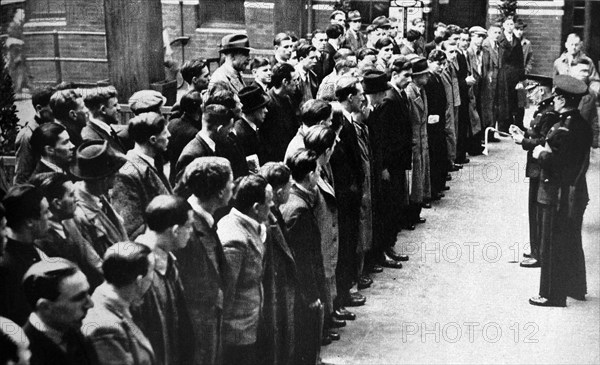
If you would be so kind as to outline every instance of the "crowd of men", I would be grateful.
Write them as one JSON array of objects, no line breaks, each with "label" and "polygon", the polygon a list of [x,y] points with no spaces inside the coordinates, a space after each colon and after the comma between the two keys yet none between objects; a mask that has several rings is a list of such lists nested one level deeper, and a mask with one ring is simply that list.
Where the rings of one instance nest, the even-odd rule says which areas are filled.
[{"label": "crowd of men", "polygon": [[[357,317],[346,308],[365,305],[367,298],[360,291],[372,285],[371,274],[400,269],[409,258],[394,249],[399,230],[412,230],[427,221],[420,214],[446,195],[446,183],[473,155],[481,155],[487,127],[510,133],[551,173],[570,156],[585,151],[593,143],[572,138],[541,151],[546,139],[538,127],[535,144],[521,132],[524,106],[518,96],[532,61],[530,43],[522,37],[524,25],[510,17],[485,29],[476,25],[468,29],[436,23],[434,41],[424,42],[424,22],[418,18],[404,37],[399,36],[397,19],[378,17],[363,32],[361,13],[335,11],[326,30],[315,30],[308,41],[283,32],[274,36],[274,56],[250,58],[249,37],[236,33],[222,38],[223,64],[211,74],[205,59],[185,62],[180,71],[189,88],[167,115],[162,113],[165,97],[150,89],[136,92],[128,101],[134,115],[125,126],[121,124],[117,90],[110,85],[81,90],[67,84],[35,91],[31,99],[37,115],[19,132],[15,184],[2,198],[0,232],[4,241],[0,266],[1,363],[70,364],[319,364],[321,347],[341,338],[336,329]],[[557,84],[563,98],[554,121],[572,120],[559,113],[577,110],[584,92],[595,98],[600,80],[592,62],[581,51],[581,38],[572,34],[566,43],[567,51],[555,64],[558,74],[573,75]],[[579,177],[562,187],[573,186],[577,209],[573,214],[564,192],[559,213],[543,205],[546,219],[536,218],[534,226],[543,226],[544,247],[551,247],[559,231],[549,222],[582,215],[584,178]],[[536,303],[561,304],[568,292],[555,292],[556,269],[563,262],[554,260],[546,270],[549,281]],[[585,176],[585,156],[578,156],[582,168],[569,167],[569,172]],[[532,246],[530,266],[546,262]],[[584,134],[592,119],[577,119],[578,131]],[[576,289],[579,300],[585,296],[585,282]],[[244,72],[249,65],[254,80],[250,85]],[[558,153],[567,146],[577,146],[576,152]]]}]

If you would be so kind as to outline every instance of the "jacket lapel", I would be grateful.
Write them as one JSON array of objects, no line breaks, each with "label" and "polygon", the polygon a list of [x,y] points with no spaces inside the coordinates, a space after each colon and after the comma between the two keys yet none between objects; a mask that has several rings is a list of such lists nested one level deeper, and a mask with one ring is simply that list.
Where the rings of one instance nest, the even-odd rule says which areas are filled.
[{"label": "jacket lapel", "polygon": [[[209,259],[211,263],[217,277],[221,280],[223,274],[220,269],[216,255],[219,255],[222,246],[217,240],[217,248],[214,255],[209,254],[209,250],[205,247],[205,241],[202,237],[209,237],[213,234],[205,219],[201,216],[195,212],[194,213],[195,219],[193,223],[195,233],[199,239],[200,248]],[[225,262],[225,258],[222,257],[223,262]],[[218,237],[215,231],[214,235]]]}]

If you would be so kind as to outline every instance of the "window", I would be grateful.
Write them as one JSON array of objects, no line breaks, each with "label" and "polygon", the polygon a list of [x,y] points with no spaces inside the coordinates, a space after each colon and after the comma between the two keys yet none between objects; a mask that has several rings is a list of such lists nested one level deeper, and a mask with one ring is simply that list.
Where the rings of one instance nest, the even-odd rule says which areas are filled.
[{"label": "window", "polygon": [[36,0],[34,1],[28,1],[27,4],[29,7],[29,13],[30,19],[36,19],[59,18],[65,18],[65,0]]},{"label": "window", "polygon": [[245,27],[245,17],[244,0],[200,0],[199,9],[199,27],[224,28],[241,28]]}]

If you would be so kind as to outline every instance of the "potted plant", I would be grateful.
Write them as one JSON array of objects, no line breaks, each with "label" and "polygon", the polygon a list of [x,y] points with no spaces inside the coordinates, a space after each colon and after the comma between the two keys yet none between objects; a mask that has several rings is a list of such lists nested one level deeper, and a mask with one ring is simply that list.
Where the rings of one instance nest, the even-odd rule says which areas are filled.
[{"label": "potted plant", "polygon": [[13,88],[13,83],[6,66],[6,60],[4,56],[5,46],[3,38],[0,45],[4,53],[0,59],[0,198],[3,197],[9,186],[10,178],[14,172],[15,139],[18,132],[18,124],[19,120],[16,113],[15,98],[15,94]]}]

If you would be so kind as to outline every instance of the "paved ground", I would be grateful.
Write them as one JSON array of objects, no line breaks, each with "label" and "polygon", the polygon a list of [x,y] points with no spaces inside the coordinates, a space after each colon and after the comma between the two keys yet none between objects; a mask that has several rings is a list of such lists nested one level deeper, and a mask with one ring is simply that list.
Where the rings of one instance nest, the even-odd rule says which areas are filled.
[{"label": "paved ground", "polygon": [[499,143],[492,144],[489,156],[471,157],[471,162],[460,172],[454,173],[445,198],[423,213],[428,221],[414,232],[400,232],[397,248],[409,254],[411,258],[401,270],[388,269],[374,276],[374,286],[361,292],[368,297],[366,306],[354,309],[358,319],[340,330],[342,340],[323,348],[323,361],[334,364],[527,363],[600,363],[599,256],[600,231],[599,218],[599,179],[600,151],[593,150],[590,170],[587,175],[591,199],[584,218],[583,240],[587,268],[588,294],[586,303],[568,299],[567,308],[542,308],[529,305],[527,299],[539,292],[539,269],[520,268],[518,262],[523,252],[528,250],[527,192],[528,186],[524,176],[525,153],[508,138]]}]

